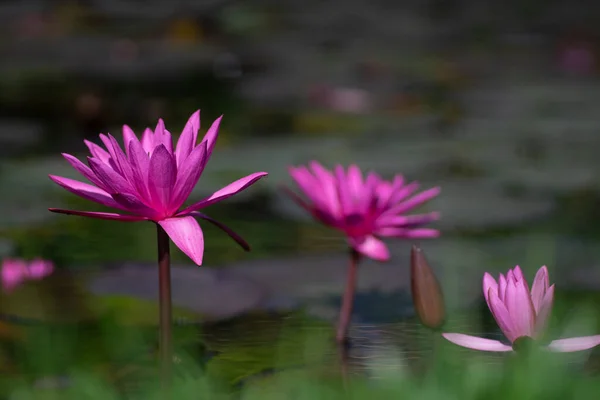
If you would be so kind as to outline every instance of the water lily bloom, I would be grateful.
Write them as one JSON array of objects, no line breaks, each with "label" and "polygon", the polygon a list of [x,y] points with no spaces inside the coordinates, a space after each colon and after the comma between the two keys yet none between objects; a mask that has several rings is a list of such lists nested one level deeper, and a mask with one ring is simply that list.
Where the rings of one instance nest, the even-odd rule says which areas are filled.
[{"label": "water lily bloom", "polygon": [[178,247],[198,265],[202,263],[204,244],[203,233],[195,217],[206,220],[222,229],[243,247],[249,249],[248,244],[232,230],[198,210],[230,197],[245,189],[267,174],[266,172],[256,172],[233,182],[200,201],[184,208],[184,204],[198,181],[214,149],[222,117],[218,118],[208,130],[201,142],[197,144],[198,131],[200,127],[200,111],[196,111],[188,120],[174,148],[170,133],[161,118],[154,130],[146,129],[140,140],[127,125],[123,126],[124,151],[112,135],[99,134],[105,148],[86,140],[85,142],[92,156],[87,158],[88,166],[72,155],[62,155],[90,184],[63,177],[50,175],[50,179],[67,190],[85,199],[116,209],[120,213],[81,211],[49,208],[53,212],[119,221],[153,221],[159,224]]},{"label": "water lily bloom", "polygon": [[[513,269],[508,271],[506,276],[500,274],[498,282],[490,274],[485,273],[483,280],[483,291],[489,308],[500,328],[510,343],[506,344],[496,340],[492,340],[458,333],[444,333],[443,336],[448,340],[456,344],[467,348],[484,351],[501,352],[512,351],[519,342],[538,339],[545,327],[553,304],[554,294],[554,284],[549,287],[549,279],[547,267],[543,266],[538,270],[530,291],[519,265]],[[600,335],[578,337],[554,340],[548,346],[549,350],[559,352],[572,352],[590,349],[600,344]]]},{"label": "water lily bloom", "polygon": [[389,250],[381,238],[386,237],[409,238],[431,238],[439,236],[439,231],[420,227],[439,218],[439,213],[435,212],[416,215],[404,215],[408,212],[437,196],[440,191],[437,187],[415,194],[419,186],[416,182],[406,183],[401,175],[396,175],[392,181],[385,180],[372,171],[364,177],[358,166],[352,164],[346,169],[338,164],[331,172],[315,161],[311,161],[308,166],[290,167],[289,173],[304,195],[304,198],[290,190],[285,189],[295,202],[305,209],[319,221],[345,233],[351,252],[346,285],[342,300],[336,336],[338,343],[344,343],[347,339],[347,333],[352,313],[354,294],[356,286],[358,263],[363,256],[380,261],[387,261],[390,257]]},{"label": "water lily bloom", "polygon": [[372,171],[364,177],[358,166],[350,165],[347,170],[339,164],[331,172],[316,161],[312,161],[309,166],[289,167],[289,173],[307,199],[303,198],[292,192],[287,191],[299,205],[307,210],[317,219],[323,223],[344,232],[351,247],[364,256],[381,261],[386,261],[390,257],[388,248],[379,238],[386,237],[409,238],[431,238],[439,236],[439,231],[420,227],[440,218],[438,212],[415,215],[404,215],[408,212],[437,196],[441,190],[437,187],[415,194],[420,186],[417,182],[407,183],[401,175],[396,175],[392,181],[385,180]]},{"label": "water lily bloom", "polygon": [[51,274],[54,270],[54,264],[50,261],[40,259],[36,259],[29,261],[18,259],[3,259],[1,270],[2,286],[5,292],[10,292],[23,283],[29,280],[39,280],[44,278]]}]

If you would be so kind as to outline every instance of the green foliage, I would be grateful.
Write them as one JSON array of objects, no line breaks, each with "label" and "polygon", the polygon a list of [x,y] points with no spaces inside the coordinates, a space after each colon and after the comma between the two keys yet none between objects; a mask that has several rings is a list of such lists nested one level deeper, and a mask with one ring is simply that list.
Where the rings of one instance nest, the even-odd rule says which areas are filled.
[{"label": "green foliage", "polygon": [[[397,326],[399,334],[407,334],[417,337],[418,341],[409,343],[411,352],[401,359],[354,359],[352,363],[380,362],[384,370],[389,362],[410,367],[401,372],[369,378],[353,365],[341,363],[338,350],[333,346],[331,325],[310,319],[301,313],[276,314],[260,313],[236,318],[230,321],[204,326],[201,335],[196,328],[188,327],[175,329],[176,353],[175,374],[171,397],[182,400],[203,398],[223,400],[338,399],[364,400],[383,398],[482,400],[503,400],[508,398],[518,400],[561,400],[591,398],[600,390],[600,381],[589,371],[586,353],[574,359],[568,355],[533,350],[527,353],[490,355],[461,349],[444,341],[437,335],[405,323]],[[15,343],[0,342],[3,365],[11,363],[16,366],[10,375],[5,373],[0,380],[0,395],[18,399],[164,399],[158,383],[154,354],[156,339],[155,329],[125,326],[117,319],[108,316],[98,321],[81,324],[42,325],[24,326],[25,339]],[[204,350],[194,351],[189,348],[190,341],[199,342],[201,337]],[[430,357],[422,357],[424,347],[437,350]],[[61,388],[59,382],[68,378],[67,385]],[[206,363],[206,350],[213,354]],[[460,328],[452,323],[449,329]],[[569,308],[566,301],[561,307]]]}]

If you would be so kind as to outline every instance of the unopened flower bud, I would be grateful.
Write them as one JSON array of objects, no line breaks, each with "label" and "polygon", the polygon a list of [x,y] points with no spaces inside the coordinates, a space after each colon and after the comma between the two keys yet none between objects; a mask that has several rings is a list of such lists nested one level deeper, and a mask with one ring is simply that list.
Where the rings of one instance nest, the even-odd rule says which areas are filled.
[{"label": "unopened flower bud", "polygon": [[441,328],[445,321],[445,305],[442,292],[441,287],[434,273],[420,248],[413,246],[411,252],[411,264],[410,268],[411,276],[411,289],[413,302],[417,317],[424,326],[434,330]]}]

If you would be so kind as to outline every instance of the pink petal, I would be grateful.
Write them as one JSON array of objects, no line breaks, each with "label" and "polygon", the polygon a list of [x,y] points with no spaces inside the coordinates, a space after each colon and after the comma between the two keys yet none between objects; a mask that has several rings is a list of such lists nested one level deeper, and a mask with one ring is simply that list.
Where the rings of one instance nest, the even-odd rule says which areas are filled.
[{"label": "pink petal", "polygon": [[88,158],[88,162],[92,170],[99,179],[100,179],[107,189],[107,192],[111,195],[115,193],[127,193],[132,194],[137,193],[130,183],[117,172],[107,165],[95,158]]},{"label": "pink petal", "polygon": [[379,180],[377,176],[373,173],[369,173],[366,178],[364,186],[363,193],[360,198],[357,208],[359,213],[365,213],[370,212],[375,208],[377,204],[377,200],[376,191],[379,184]]},{"label": "pink petal", "polygon": [[108,135],[109,142],[111,151],[111,156],[120,170],[122,176],[131,184],[134,180],[131,167],[128,159],[116,140],[112,135]]},{"label": "pink petal", "polygon": [[179,213],[177,215],[185,215],[215,203],[221,201],[234,195],[245,189],[253,184],[261,178],[268,175],[266,172],[257,172],[238,180],[217,191],[210,196],[188,207]]},{"label": "pink petal", "polygon": [[111,145],[110,140],[107,135],[101,134],[99,136],[101,140],[107,149],[110,156],[110,157],[107,164],[115,171],[121,175],[122,175],[122,171],[116,160],[116,156],[112,148],[112,143]]},{"label": "pink petal", "polygon": [[[333,174],[316,161],[310,161],[309,166],[313,172],[315,177],[321,188],[321,197],[331,214],[337,218],[341,217],[342,208],[340,199],[338,193],[338,189],[336,179]],[[307,192],[308,197],[312,195]]]},{"label": "pink petal", "polygon": [[169,210],[171,195],[176,181],[177,175],[176,162],[173,154],[168,151],[163,144],[155,148],[150,160],[148,175],[148,189],[155,209],[159,209],[165,212]]},{"label": "pink petal", "polygon": [[536,316],[536,324],[535,328],[536,334],[542,333],[545,328],[552,309],[554,296],[554,284],[548,288],[541,302],[540,308]]},{"label": "pink petal", "polygon": [[498,294],[492,286],[488,290],[487,298],[490,302],[488,304],[491,312],[499,327],[506,337],[512,344],[520,335],[508,310],[504,303],[499,299]]},{"label": "pink petal", "polygon": [[365,186],[364,188],[362,173],[360,169],[357,165],[352,164],[348,167],[347,180],[347,187],[351,197],[356,206],[359,199],[365,196]]},{"label": "pink petal", "polygon": [[125,210],[137,215],[143,216],[153,220],[162,219],[163,215],[158,211],[145,205],[139,198],[138,196],[125,193],[116,193],[111,196],[115,201],[125,208]]},{"label": "pink petal", "polygon": [[550,343],[548,347],[551,351],[560,352],[573,352],[587,350],[597,346],[600,344],[600,335],[593,335],[595,336],[576,337],[572,338],[562,339],[555,340]]},{"label": "pink petal", "polygon": [[519,265],[516,265],[512,271],[513,271],[513,274],[516,280],[523,280],[524,278],[522,271]]},{"label": "pink petal", "polygon": [[205,141],[198,145],[179,167],[175,184],[173,190],[173,195],[171,201],[171,207],[173,212],[177,211],[183,204],[190,194],[197,183],[203,171],[203,167],[204,161],[207,155],[207,145]]},{"label": "pink petal", "polygon": [[153,129],[154,137],[154,147],[156,147],[161,144],[162,144],[166,147],[167,147],[162,141],[164,135],[165,127],[164,121],[160,118],[159,118],[157,122],[157,124],[154,130]]},{"label": "pink petal", "polygon": [[148,189],[148,175],[150,159],[139,141],[134,140],[129,142],[129,153],[130,164],[132,168],[133,185],[134,185],[141,199],[145,200],[144,202],[148,205],[152,203]]},{"label": "pink petal", "polygon": [[104,184],[111,191],[110,195],[115,202],[105,200],[103,196],[106,193],[102,190],[78,181],[69,180],[65,182],[69,187],[62,184],[57,179],[65,180],[65,178],[55,177],[51,176],[51,179],[68,190],[85,198],[99,203],[105,205],[123,210],[130,211],[134,213],[152,217],[156,215],[154,211],[141,202],[137,195],[133,194],[136,191],[131,186],[123,177],[108,166],[90,157],[89,161],[92,168],[101,179]]},{"label": "pink petal", "polygon": [[62,153],[63,157],[69,162],[71,166],[87,179],[87,180],[105,191],[107,190],[103,182],[99,179],[96,176],[90,168],[75,157],[66,153]]},{"label": "pink petal", "polygon": [[129,155],[129,149],[130,143],[131,141],[135,141],[139,143],[139,141],[137,137],[131,128],[127,125],[123,125],[122,129],[123,137],[124,148],[127,155],[128,157]]},{"label": "pink petal", "polygon": [[197,138],[198,131],[200,127],[200,110],[198,110],[192,114],[188,120],[180,136],[175,149],[175,155],[178,169],[191,153],[194,148]]},{"label": "pink petal", "polygon": [[87,140],[84,140],[84,142],[90,151],[90,152],[94,158],[96,158],[106,165],[109,165],[110,156],[108,152],[99,146],[94,143]]},{"label": "pink petal", "polygon": [[382,227],[387,226],[396,226],[400,227],[405,226],[417,226],[427,224],[437,220],[441,217],[439,212],[431,212],[426,214],[412,215],[405,216],[401,215],[385,217],[382,217],[378,220],[377,225]]},{"label": "pink petal", "polygon": [[376,205],[379,210],[385,210],[389,205],[389,200],[393,192],[392,183],[385,181],[380,181],[377,185],[376,189],[375,189],[377,201]]},{"label": "pink petal", "polygon": [[505,277],[503,274],[499,274],[498,295],[500,301],[504,302],[506,297],[507,282]]},{"label": "pink petal", "polygon": [[402,188],[404,184],[404,177],[401,175],[395,175],[393,182],[380,181],[376,189],[378,201],[377,202],[377,206],[380,211],[384,211],[398,202],[396,199],[403,193],[407,193],[402,197],[406,197],[411,193],[417,190],[420,186],[415,182],[414,182]]},{"label": "pink petal", "polygon": [[391,186],[388,194],[380,201],[379,206],[381,210],[384,210],[391,207],[395,205],[402,200],[413,194],[419,188],[419,184],[416,182],[412,182],[404,186],[404,177],[400,175],[395,176]]},{"label": "pink petal", "polygon": [[172,154],[173,152],[172,136],[168,130],[166,130],[164,121],[160,118],[154,131],[154,146],[156,147],[161,144],[166,148],[168,152]]},{"label": "pink petal", "polygon": [[87,200],[88,200],[113,208],[124,210],[126,209],[117,203],[110,195],[98,187],[67,178],[52,175],[48,175],[50,179],[68,191]]},{"label": "pink petal", "polygon": [[460,346],[471,349],[483,351],[496,352],[507,352],[512,351],[512,347],[504,344],[499,341],[462,334],[456,333],[442,333],[442,336],[449,341]]},{"label": "pink petal", "polygon": [[222,115],[214,121],[202,140],[202,142],[207,142],[207,155],[204,162],[203,169],[210,158],[216,143],[217,138],[221,121],[222,121],[223,115]]},{"label": "pink petal", "polygon": [[378,236],[387,237],[392,237],[410,239],[423,239],[436,238],[440,236],[440,232],[435,229],[415,229],[411,228],[391,227],[383,227],[375,230],[375,232]]},{"label": "pink petal", "polygon": [[533,336],[534,332],[535,316],[531,300],[529,291],[523,283],[523,280],[517,281],[515,277],[514,279],[509,279],[508,284],[506,298],[504,302],[512,320],[516,335],[515,339],[521,336]]},{"label": "pink petal", "polygon": [[52,212],[69,215],[74,215],[94,218],[98,219],[113,220],[127,222],[132,222],[148,220],[148,218],[144,216],[128,215],[119,214],[113,213],[101,212],[79,211],[54,208],[47,209]]},{"label": "pink petal", "polygon": [[239,235],[233,231],[233,230],[222,223],[200,212],[196,211],[191,213],[191,215],[201,218],[213,224],[222,230],[226,233],[241,246],[244,250],[249,251],[251,250],[250,245]]},{"label": "pink petal", "polygon": [[384,242],[377,238],[373,236],[367,236],[361,239],[355,238],[349,238],[350,245],[357,251],[362,254],[372,259],[379,261],[385,261],[389,260],[390,256],[389,251],[387,247]]},{"label": "pink petal", "polygon": [[440,187],[436,187],[422,192],[403,202],[389,208],[384,214],[401,214],[411,210],[414,208],[419,206],[435,197],[440,193]]},{"label": "pink petal", "polygon": [[148,157],[150,157],[155,147],[155,137],[154,133],[151,129],[147,128],[146,128],[143,133],[140,143],[146,155],[147,153]]},{"label": "pink petal", "polygon": [[530,290],[526,279],[525,279],[521,269],[517,264],[513,270],[513,273],[516,280],[520,282],[525,286],[528,293],[530,293]]},{"label": "pink petal", "polygon": [[397,176],[394,181],[394,191],[391,196],[389,202],[389,207],[397,204],[412,195],[419,188],[419,184],[416,182],[412,182],[404,185],[404,178],[401,176]]},{"label": "pink petal", "polygon": [[490,274],[486,272],[485,274],[484,272],[483,283],[483,291],[488,307],[491,311],[490,301],[489,299],[490,289],[493,289],[493,293],[497,294],[498,292],[498,285],[496,280]]},{"label": "pink petal", "polygon": [[381,181],[380,182],[376,190],[377,196],[378,198],[377,207],[382,211],[397,203],[400,198],[406,197],[411,193],[415,191],[418,187],[418,183],[412,183],[406,186],[404,191],[403,188],[404,184],[404,177],[401,175],[396,175],[391,182]]},{"label": "pink petal", "polygon": [[330,209],[330,205],[328,200],[324,195],[321,183],[311,173],[306,167],[302,166],[297,168],[293,167],[288,167],[288,172],[300,190],[317,206],[322,209]]},{"label": "pink petal", "polygon": [[531,294],[532,301],[537,315],[538,314],[541,306],[542,301],[548,289],[549,283],[548,271],[546,266],[542,266],[537,272],[532,285]]},{"label": "pink petal", "polygon": [[514,273],[512,269],[510,269],[507,274],[506,276],[507,280],[507,284],[515,280],[514,275]]},{"label": "pink petal", "polygon": [[191,216],[169,218],[158,222],[160,225],[166,232],[176,246],[198,265],[202,264],[204,245],[204,240],[203,233],[197,221]]},{"label": "pink petal", "polygon": [[344,169],[341,165],[337,165],[334,169],[335,176],[336,180],[336,185],[339,202],[343,215],[349,215],[354,213],[354,204],[350,189],[349,190],[348,181]]}]

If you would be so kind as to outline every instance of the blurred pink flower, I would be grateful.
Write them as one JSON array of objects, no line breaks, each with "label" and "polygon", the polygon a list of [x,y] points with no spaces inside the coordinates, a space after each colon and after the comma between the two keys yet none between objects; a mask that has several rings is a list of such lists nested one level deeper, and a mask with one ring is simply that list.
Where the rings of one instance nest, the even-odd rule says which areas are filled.
[{"label": "blurred pink flower", "polygon": [[9,292],[28,280],[39,280],[51,274],[54,270],[53,262],[40,259],[35,259],[29,262],[19,259],[5,259],[2,263],[2,269],[1,273],[2,279],[2,286],[5,292]]},{"label": "blurred pink flower", "polygon": [[312,161],[308,168],[304,166],[289,168],[289,173],[308,200],[301,197],[291,191],[287,191],[297,203],[308,211],[321,222],[345,233],[351,247],[361,254],[376,260],[385,261],[390,257],[387,246],[379,239],[383,237],[412,238],[431,238],[439,236],[439,230],[419,227],[440,218],[438,212],[414,215],[403,215],[407,212],[421,205],[438,195],[441,190],[437,187],[429,189],[411,197],[417,190],[419,186],[416,182],[406,183],[401,175],[397,175],[392,181],[387,181],[371,171],[365,178],[357,165],[350,165],[346,171],[341,165],[337,165],[333,171],[329,171],[316,161]]},{"label": "blurred pink flower", "polygon": [[[544,329],[552,307],[554,296],[554,284],[550,287],[547,266],[542,266],[536,274],[531,292],[519,266],[516,266],[513,270],[509,270],[506,276],[500,274],[498,283],[490,274],[485,273],[483,280],[483,291],[489,308],[500,328],[510,343],[510,346],[499,341],[455,333],[444,333],[443,336],[448,340],[456,344],[467,348],[484,351],[501,352],[512,351],[515,343],[520,339],[525,338],[537,339]],[[554,340],[548,346],[549,350],[559,352],[571,352],[589,349],[600,344],[600,335],[579,337]]]},{"label": "blurred pink flower", "polygon": [[125,213],[79,211],[51,208],[52,212],[121,221],[154,221],[162,227],[177,246],[198,265],[202,264],[204,245],[203,233],[195,217],[207,220],[226,232],[244,248],[249,249],[248,244],[229,228],[198,211],[232,196],[245,189],[268,174],[264,172],[253,173],[228,185],[202,200],[184,208],[184,204],[200,177],[212,153],[218,134],[221,117],[213,123],[200,143],[196,145],[200,121],[200,111],[196,111],[188,120],[174,149],[170,131],[166,130],[163,120],[159,120],[155,130],[146,129],[140,141],[126,124],[123,129],[124,152],[114,136],[99,134],[106,149],[86,140],[86,144],[92,154],[86,165],[72,155],[63,154],[66,160],[93,185],[67,178],[51,175],[50,179],[67,190],[83,198],[118,210]]}]

